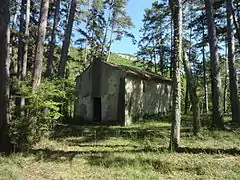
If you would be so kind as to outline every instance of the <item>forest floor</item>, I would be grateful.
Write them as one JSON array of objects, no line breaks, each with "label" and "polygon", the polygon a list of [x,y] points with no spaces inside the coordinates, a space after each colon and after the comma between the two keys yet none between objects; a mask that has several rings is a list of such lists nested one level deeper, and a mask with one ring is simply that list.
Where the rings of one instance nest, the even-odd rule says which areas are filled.
[{"label": "forest floor", "polygon": [[167,149],[169,143],[170,129],[170,122],[157,122],[153,121],[146,123],[140,123],[128,127],[112,126],[59,126],[56,130],[54,138],[42,141],[33,149],[27,153],[14,154],[9,157],[0,157],[0,179],[30,179],[34,180],[49,179],[84,179],[88,180],[93,179],[99,180],[114,179],[124,179],[128,180],[133,179],[240,179],[240,129],[236,127],[223,131],[209,130],[206,126],[199,137],[192,136],[191,127],[191,123],[188,119],[182,123],[181,136],[181,147],[178,153],[169,153]]}]

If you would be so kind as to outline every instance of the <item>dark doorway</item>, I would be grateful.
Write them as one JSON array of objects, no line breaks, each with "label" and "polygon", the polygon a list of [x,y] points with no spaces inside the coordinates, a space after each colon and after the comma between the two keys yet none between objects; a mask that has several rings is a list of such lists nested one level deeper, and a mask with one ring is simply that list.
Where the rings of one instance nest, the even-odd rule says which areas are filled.
[{"label": "dark doorway", "polygon": [[101,98],[99,97],[95,98],[93,98],[93,121],[97,122],[101,122],[102,118],[101,118],[102,116],[102,112],[101,114],[102,109],[101,104]]}]

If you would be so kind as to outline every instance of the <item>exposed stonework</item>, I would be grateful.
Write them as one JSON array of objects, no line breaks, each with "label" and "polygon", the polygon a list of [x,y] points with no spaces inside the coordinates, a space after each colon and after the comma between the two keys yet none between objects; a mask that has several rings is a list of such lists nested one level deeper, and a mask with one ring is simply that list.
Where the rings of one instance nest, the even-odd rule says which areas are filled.
[{"label": "exposed stonework", "polygon": [[126,76],[125,79],[125,90],[126,88],[125,97],[125,121],[126,125],[131,124],[133,120],[136,120],[141,118],[145,115],[152,115],[156,114],[165,115],[170,111],[171,101],[172,103],[171,89],[171,85],[168,83],[156,83],[155,81],[149,80],[143,80],[139,78],[131,76]]},{"label": "exposed stonework", "polygon": [[[171,81],[166,78],[150,73],[146,73],[143,71],[132,69],[134,68],[120,67],[102,62],[101,69],[100,88],[98,94],[96,88],[94,93],[99,95],[101,99],[101,122],[118,122],[127,125],[132,123],[132,121],[143,117],[143,115],[165,114],[170,111],[171,100]],[[94,116],[94,99],[92,96],[92,82],[92,68],[91,66],[83,72],[77,79],[77,99],[75,105],[75,115],[76,121],[92,121]]]}]

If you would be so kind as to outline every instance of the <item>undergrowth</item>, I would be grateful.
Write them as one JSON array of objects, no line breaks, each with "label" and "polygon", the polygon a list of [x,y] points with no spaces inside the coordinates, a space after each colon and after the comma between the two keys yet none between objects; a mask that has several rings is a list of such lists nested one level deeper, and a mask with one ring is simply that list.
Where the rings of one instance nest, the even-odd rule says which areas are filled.
[{"label": "undergrowth", "polygon": [[9,157],[0,157],[0,179],[203,179],[240,179],[240,137],[239,128],[228,129],[227,131],[217,131],[204,127],[201,133],[198,137],[192,136],[191,120],[184,120],[181,132],[181,147],[178,153],[168,153],[168,148],[170,132],[170,124],[166,121],[154,121],[144,122],[127,127],[113,126],[80,126],[60,125],[56,127],[52,138],[43,140],[39,143],[31,150],[27,152],[19,154],[14,154]]}]

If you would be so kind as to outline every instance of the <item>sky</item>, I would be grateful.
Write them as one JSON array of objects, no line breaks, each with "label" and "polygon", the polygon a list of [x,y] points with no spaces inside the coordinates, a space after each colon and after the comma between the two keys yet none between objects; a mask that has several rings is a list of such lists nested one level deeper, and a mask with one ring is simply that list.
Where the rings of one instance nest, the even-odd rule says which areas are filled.
[{"label": "sky", "polygon": [[[132,18],[133,24],[134,22],[135,27],[130,30],[130,31],[135,37],[137,41],[139,40],[141,35],[139,32],[139,31],[142,26],[142,21],[144,13],[144,9],[149,8],[150,8],[152,3],[155,0],[129,0],[127,8],[128,15]],[[138,50],[137,45],[133,45],[132,42],[133,41],[129,38],[124,38],[120,41],[114,42],[114,44],[112,46],[111,51],[117,53],[125,53],[134,55],[137,51]]]}]

